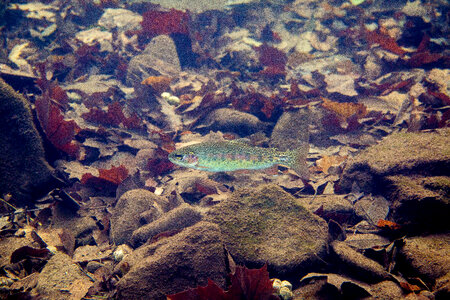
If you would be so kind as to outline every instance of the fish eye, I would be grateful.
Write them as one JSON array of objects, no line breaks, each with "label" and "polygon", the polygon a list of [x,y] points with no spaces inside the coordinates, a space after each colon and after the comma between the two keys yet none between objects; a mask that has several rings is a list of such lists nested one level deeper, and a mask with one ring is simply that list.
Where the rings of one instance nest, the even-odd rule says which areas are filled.
[{"label": "fish eye", "polygon": [[178,160],[182,160],[184,157],[184,155],[180,154],[174,154],[173,157]]}]

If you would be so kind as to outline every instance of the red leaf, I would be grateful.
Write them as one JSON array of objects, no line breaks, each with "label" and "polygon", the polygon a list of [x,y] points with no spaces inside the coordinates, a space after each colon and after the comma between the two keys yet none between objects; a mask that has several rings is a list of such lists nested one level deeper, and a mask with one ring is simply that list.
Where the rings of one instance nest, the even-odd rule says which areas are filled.
[{"label": "red leaf", "polygon": [[256,50],[259,54],[259,60],[262,65],[267,66],[277,67],[284,70],[285,66],[287,62],[287,57],[285,53],[278,49],[267,45],[268,44],[263,44],[262,46],[258,47],[256,47]]},{"label": "red leaf", "polygon": [[231,276],[231,285],[228,291],[225,292],[218,286],[212,280],[208,279],[208,285],[204,287],[199,287],[175,294],[166,296],[168,300],[220,300],[233,300],[237,299],[256,300],[272,300],[279,299],[279,297],[273,294],[275,292],[267,270],[267,265],[265,265],[260,269],[248,269],[243,266],[238,266],[235,273]]},{"label": "red leaf", "polygon": [[66,153],[72,157],[77,157],[79,150],[79,144],[73,140],[75,136],[80,129],[74,120],[66,121],[61,111],[51,100],[47,92],[44,92],[42,96],[37,98],[35,102],[37,116],[40,124],[49,141],[58,149]]},{"label": "red leaf", "polygon": [[91,108],[89,112],[83,114],[82,117],[87,121],[104,125],[117,127],[121,124],[125,127],[129,129],[142,129],[142,123],[135,112],[130,117],[126,117],[123,111],[122,106],[117,102],[108,105],[107,111],[102,110],[98,108]]},{"label": "red leaf", "polygon": [[260,269],[248,269],[244,267],[238,266],[235,273],[232,277],[231,281],[232,283],[230,288],[227,292],[228,299],[240,299],[255,300],[278,299],[278,297],[273,295],[274,289],[267,270],[267,265],[265,265]]},{"label": "red leaf", "polygon": [[218,300],[224,300],[231,299],[226,296],[224,291],[212,280],[208,279],[208,283],[207,286],[203,287],[200,286],[194,289],[190,289],[176,294],[171,295],[167,295],[167,300],[213,300],[211,299]]},{"label": "red leaf", "polygon": [[369,43],[370,44],[379,44],[381,48],[382,48],[391,52],[399,55],[402,56],[407,52],[397,44],[396,40],[389,36],[390,35],[380,33],[380,32],[375,31],[371,31],[365,30],[364,32],[364,36]]},{"label": "red leaf", "polygon": [[153,157],[147,160],[147,171],[149,171],[152,177],[153,176],[157,176],[162,174],[172,169],[174,165],[168,160],[168,153],[161,148],[157,148]]},{"label": "red leaf", "polygon": [[99,169],[99,177],[95,176],[90,173],[87,173],[82,176],[81,182],[82,184],[91,186],[101,190],[115,188],[128,176],[128,172],[127,168],[122,165],[118,167],[112,166],[111,169]]},{"label": "red leaf", "polygon": [[188,13],[174,9],[169,10],[168,12],[162,11],[150,10],[143,13],[143,20],[141,23],[143,35],[144,34],[151,37],[164,34],[166,35],[174,33],[189,34],[189,26],[190,18]]},{"label": "red leaf", "polygon": [[407,62],[412,67],[418,67],[427,64],[435,62],[439,60],[444,57],[443,55],[436,53],[431,53],[428,51],[424,52],[422,52],[414,53],[411,57]]},{"label": "red leaf", "polygon": [[400,225],[396,223],[391,221],[385,220],[380,219],[377,224],[377,227],[384,229],[395,230],[397,230],[401,228],[401,226]]},{"label": "red leaf", "polygon": [[438,92],[433,91],[428,88],[428,93],[433,96],[441,100],[443,105],[450,105],[450,97],[444,93]]}]

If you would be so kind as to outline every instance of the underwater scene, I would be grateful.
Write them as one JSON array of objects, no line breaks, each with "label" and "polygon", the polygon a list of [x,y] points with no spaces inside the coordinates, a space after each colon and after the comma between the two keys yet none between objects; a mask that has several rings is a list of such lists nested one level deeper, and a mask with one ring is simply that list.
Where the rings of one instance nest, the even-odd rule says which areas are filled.
[{"label": "underwater scene", "polygon": [[450,299],[450,3],[442,0],[94,0],[0,0],[0,299],[157,299],[166,300]]}]

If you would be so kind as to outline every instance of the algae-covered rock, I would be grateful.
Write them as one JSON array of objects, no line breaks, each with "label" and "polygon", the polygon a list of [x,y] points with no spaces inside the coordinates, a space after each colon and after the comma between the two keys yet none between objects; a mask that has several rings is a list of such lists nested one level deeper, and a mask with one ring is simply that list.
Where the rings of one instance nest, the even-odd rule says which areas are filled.
[{"label": "algae-covered rock", "polygon": [[31,200],[44,194],[56,186],[57,180],[54,176],[53,170],[46,161],[44,150],[41,139],[32,121],[32,117],[28,102],[19,94],[14,91],[14,90],[0,78],[0,137],[1,141],[0,156],[0,196],[10,193],[14,201],[18,203]]},{"label": "algae-covered rock", "polygon": [[209,278],[222,288],[226,288],[227,268],[227,258],[223,247],[223,243],[218,226],[207,222],[199,222],[193,226],[186,228],[176,235],[162,239],[154,243],[145,245],[137,249],[123,260],[130,265],[130,271],[118,282],[118,299],[166,299],[165,295],[177,293],[188,289],[206,285]]},{"label": "algae-covered rock", "polygon": [[344,242],[334,241],[331,245],[334,253],[337,257],[343,271],[349,275],[354,274],[358,274],[358,279],[368,282],[376,283],[391,278],[388,272],[384,270],[383,266],[376,262],[366,257],[362,254],[353,249]]},{"label": "algae-covered rock", "polygon": [[123,194],[119,199],[114,209],[113,215],[111,217],[111,228],[110,233],[112,241],[117,244],[131,243],[131,237],[134,230],[138,229],[141,225],[141,214],[146,211],[153,209],[159,212],[157,215],[161,215],[163,210],[164,200],[160,197],[149,191],[144,189],[134,189]]},{"label": "algae-covered rock", "polygon": [[368,193],[377,192],[384,189],[385,185],[384,177],[397,174],[406,175],[410,174],[435,175],[443,175],[447,173],[450,168],[450,129],[446,128],[433,132],[411,133],[396,133],[387,137],[378,144],[368,148],[349,161],[343,173],[343,177],[340,183],[341,188],[346,191],[350,191],[355,181],[363,191]]},{"label": "algae-covered rock", "polygon": [[266,123],[261,121],[255,116],[251,114],[227,108],[222,108],[213,111],[204,118],[201,123],[202,123],[198,128],[209,132],[210,130],[217,131],[228,132],[232,132],[237,134],[241,136],[246,136],[255,133],[259,131],[267,131],[271,123]]},{"label": "algae-covered rock", "polygon": [[132,239],[132,244],[136,247],[144,243],[151,238],[156,235],[163,232],[178,231],[193,225],[201,220],[202,216],[200,212],[192,206],[186,203],[179,206],[168,212],[156,220],[139,228],[133,232]]},{"label": "algae-covered rock", "polygon": [[296,199],[279,187],[274,185],[264,185],[255,190],[249,189],[239,190],[233,194],[231,198],[213,207],[206,215],[207,220],[219,225],[228,250],[237,263],[260,266],[266,263],[271,270],[281,274],[286,274],[296,271],[304,272],[326,254],[328,231],[326,221],[314,215],[298,203]]},{"label": "algae-covered rock", "polygon": [[388,218],[414,231],[438,230],[444,231],[450,228],[450,224],[447,219],[450,212],[449,200],[450,180],[448,173],[450,166],[450,129],[446,128],[432,132],[410,133],[398,133],[390,135],[378,144],[363,151],[350,161],[344,171],[343,176],[339,184],[343,191],[350,191],[355,184],[365,193],[370,193],[382,195],[390,201],[390,211]]},{"label": "algae-covered rock", "polygon": [[[440,234],[427,236],[406,238],[405,243],[400,252],[400,264],[402,267],[401,273],[410,277],[419,277],[425,281],[432,288],[439,278],[449,278],[450,272],[450,234]],[[441,288],[440,284],[436,284],[435,288]]]},{"label": "algae-covered rock", "polygon": [[[87,276],[83,272],[79,266],[73,263],[71,258],[66,253],[57,252],[47,263],[40,273],[38,279],[36,290],[38,291],[40,296],[44,299],[81,299],[86,294],[88,290],[93,284]],[[77,294],[80,298],[75,298]]]},{"label": "algae-covered rock", "polygon": [[412,229],[423,231],[431,229],[439,231],[444,231],[450,229],[450,224],[447,219],[450,214],[450,177],[444,176],[432,176],[428,177],[418,176],[405,176],[397,175],[385,177],[389,182],[389,199],[391,202],[391,208],[390,217],[398,223],[412,227]]}]

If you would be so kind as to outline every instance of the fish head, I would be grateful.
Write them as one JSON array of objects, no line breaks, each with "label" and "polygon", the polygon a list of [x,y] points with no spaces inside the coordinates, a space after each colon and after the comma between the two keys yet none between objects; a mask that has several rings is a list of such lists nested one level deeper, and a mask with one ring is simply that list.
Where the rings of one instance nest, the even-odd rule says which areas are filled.
[{"label": "fish head", "polygon": [[180,149],[170,153],[168,157],[171,162],[175,164],[180,166],[193,168],[197,165],[199,161],[198,157],[194,152],[190,151],[187,149]]}]

